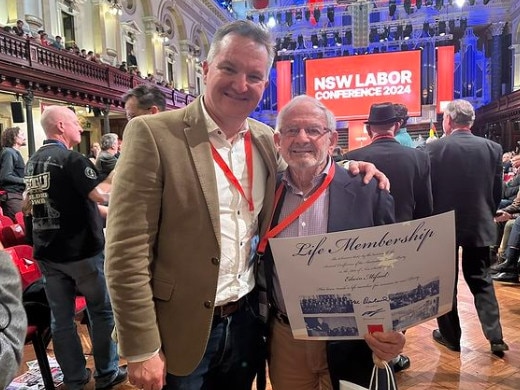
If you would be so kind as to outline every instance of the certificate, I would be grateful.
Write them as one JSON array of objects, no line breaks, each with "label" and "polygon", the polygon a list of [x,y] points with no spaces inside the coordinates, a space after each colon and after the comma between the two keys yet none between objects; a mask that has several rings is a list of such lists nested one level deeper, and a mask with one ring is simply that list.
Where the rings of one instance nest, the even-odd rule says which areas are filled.
[{"label": "certificate", "polygon": [[456,255],[454,211],[443,214],[402,223],[310,236],[290,238],[273,238],[269,240],[293,335],[297,339],[331,340],[360,339],[367,333],[392,329],[400,331],[439,316],[451,310],[455,283]]}]

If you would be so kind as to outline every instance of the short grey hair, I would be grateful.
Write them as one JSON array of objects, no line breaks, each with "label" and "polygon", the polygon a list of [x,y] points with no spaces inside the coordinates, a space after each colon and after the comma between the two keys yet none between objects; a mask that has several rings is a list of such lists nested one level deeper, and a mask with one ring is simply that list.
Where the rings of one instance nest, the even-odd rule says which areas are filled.
[{"label": "short grey hair", "polygon": [[286,116],[287,112],[296,106],[304,102],[308,102],[312,103],[315,107],[322,111],[324,116],[326,120],[326,124],[327,128],[332,132],[336,131],[336,120],[335,116],[322,102],[311,96],[303,94],[295,97],[288,103],[282,108],[277,117],[275,131],[279,132],[282,126]]},{"label": "short grey hair", "polygon": [[104,135],[103,135],[101,139],[101,150],[105,151],[117,144],[118,140],[118,135],[114,133],[109,133]]},{"label": "short grey hair", "polygon": [[475,111],[471,103],[467,101],[462,99],[457,99],[459,100],[454,100],[447,104],[444,110],[444,115],[449,115],[453,122],[457,124],[467,125],[468,127],[472,126],[475,119]]},{"label": "short grey hair", "polygon": [[224,38],[228,35],[233,34],[251,39],[255,42],[265,47],[268,54],[267,75],[269,75],[269,71],[274,61],[275,51],[271,35],[267,29],[248,20],[237,20],[232,22],[231,22],[224,25],[217,30],[213,38],[207,57],[206,62],[211,63],[220,50],[221,44]]}]

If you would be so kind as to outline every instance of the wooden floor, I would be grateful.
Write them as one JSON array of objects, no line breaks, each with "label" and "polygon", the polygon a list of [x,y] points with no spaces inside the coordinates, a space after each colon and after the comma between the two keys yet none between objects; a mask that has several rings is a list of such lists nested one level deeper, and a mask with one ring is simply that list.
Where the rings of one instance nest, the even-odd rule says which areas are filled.
[{"label": "wooden floor", "polygon": [[[463,331],[460,353],[453,352],[433,342],[431,336],[432,330],[436,328],[436,321],[430,321],[407,331],[407,342],[404,353],[410,357],[412,364],[409,369],[397,374],[398,383],[400,390],[447,389],[476,390],[490,389],[497,390],[520,389],[520,286],[496,284],[496,290],[501,310],[501,317],[505,340],[511,348],[502,359],[490,354],[489,344],[483,336],[473,303],[473,299],[464,282],[459,280],[459,308]],[[86,353],[90,353],[90,344],[86,330],[83,325],[81,331]],[[25,360],[35,359],[31,346],[25,346]],[[118,386],[118,390],[130,390],[134,387],[127,383]],[[94,390],[94,382],[92,381],[85,389]],[[92,359],[88,359],[88,365],[92,366]],[[48,351],[52,355],[52,343]],[[20,372],[25,371],[24,364]]]}]

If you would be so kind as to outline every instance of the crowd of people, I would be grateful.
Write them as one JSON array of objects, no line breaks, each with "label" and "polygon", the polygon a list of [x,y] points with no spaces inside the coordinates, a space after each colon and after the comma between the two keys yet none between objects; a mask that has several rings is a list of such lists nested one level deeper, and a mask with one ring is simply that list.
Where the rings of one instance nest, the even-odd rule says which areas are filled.
[{"label": "crowd of people", "polygon": [[4,31],[15,35],[33,40],[43,46],[50,47],[59,50],[65,50],[87,60],[101,64],[105,64],[117,67],[121,71],[131,74],[155,84],[168,88],[174,89],[174,84],[172,80],[168,81],[162,78],[158,78],[154,75],[150,73],[144,75],[139,69],[137,58],[132,50],[128,53],[127,58],[116,65],[111,61],[104,59],[100,53],[85,49],[80,49],[75,42],[65,44],[63,37],[57,35],[51,38],[45,30],[41,29],[34,33],[26,26],[24,20],[17,20],[16,25],[12,26],[8,25],[2,27]]},{"label": "crowd of people", "polygon": [[[443,128],[447,136],[427,144],[422,150],[399,144],[394,135],[403,133],[408,118],[406,108],[388,102],[371,105],[366,124],[372,144],[346,154],[348,164],[336,163],[331,155],[337,144],[336,117],[323,103],[308,95],[296,96],[279,112],[274,129],[249,117],[264,93],[275,54],[269,32],[249,21],[234,21],[216,30],[203,70],[205,93],[183,109],[166,111],[164,96],[156,86],[141,85],[123,96],[128,123],[124,133],[124,145],[118,158],[118,135],[106,134],[92,151],[95,161],[70,149],[80,142],[82,129],[74,112],[63,106],[47,106],[40,119],[47,139],[22,170],[15,151],[25,140],[18,132],[6,158],[13,158],[13,169],[21,170],[31,213],[34,256],[40,266],[51,311],[54,349],[68,389],[81,389],[91,380],[74,323],[74,299],[78,291],[86,297],[92,333],[96,389],[107,389],[126,380],[141,390],[219,388],[249,390],[254,380],[262,387],[266,358],[273,389],[337,389],[340,378],[368,387],[374,363],[390,362],[396,371],[410,367],[410,360],[402,354],[406,335],[389,329],[366,334],[362,340],[336,342],[294,339],[284,298],[268,239],[333,232],[407,221],[455,209],[456,217],[456,247],[453,254],[454,270],[458,274],[458,247],[462,248],[462,273],[475,299],[475,305],[491,352],[500,356],[509,348],[503,339],[498,306],[489,270],[491,245],[495,242],[495,215],[502,193],[501,146],[470,133],[476,112],[464,99],[450,102],[444,110]],[[452,350],[460,352],[461,330],[457,309],[457,288],[455,284],[452,311],[438,318],[439,329],[433,330],[432,340]],[[317,317],[313,328],[330,333],[327,322]],[[324,301],[325,306],[338,305],[345,297]],[[127,360],[127,366],[120,366],[118,352]],[[12,349],[22,348],[13,341]]]}]

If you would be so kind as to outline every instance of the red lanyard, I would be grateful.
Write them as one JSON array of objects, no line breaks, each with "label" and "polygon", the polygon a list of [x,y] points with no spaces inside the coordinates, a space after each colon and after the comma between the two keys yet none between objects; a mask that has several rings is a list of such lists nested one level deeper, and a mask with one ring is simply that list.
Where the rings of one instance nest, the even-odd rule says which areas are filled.
[{"label": "red lanyard", "polygon": [[[332,163],[326,177],[322,183],[312,195],[302,203],[286,217],[274,227],[267,231],[266,233],[259,243],[257,251],[260,255],[264,253],[269,239],[275,237],[311,206],[322,194],[328,187],[334,177],[335,171],[335,164]],[[273,210],[276,210],[284,188],[284,184],[281,182],[276,191]]]},{"label": "red lanyard", "polygon": [[215,148],[211,145],[212,154],[214,160],[222,170],[229,181],[239,192],[248,203],[250,212],[254,212],[253,191],[253,169],[252,146],[250,131],[247,131],[244,136],[244,145],[249,188],[250,192],[248,197],[246,195],[241,184],[234,174]]}]

